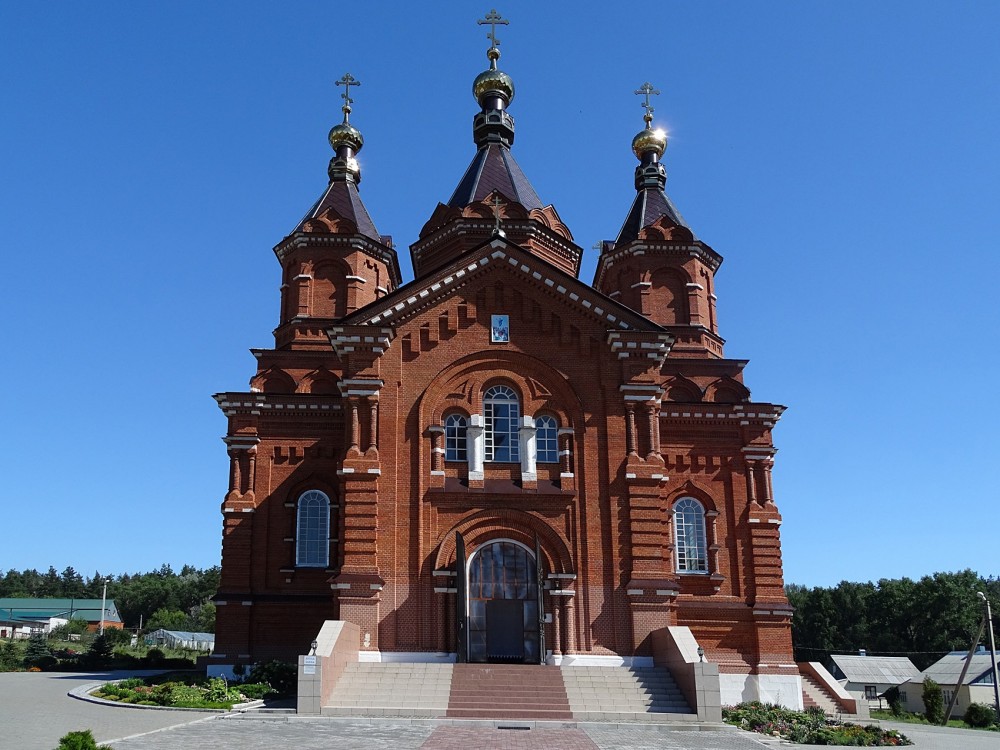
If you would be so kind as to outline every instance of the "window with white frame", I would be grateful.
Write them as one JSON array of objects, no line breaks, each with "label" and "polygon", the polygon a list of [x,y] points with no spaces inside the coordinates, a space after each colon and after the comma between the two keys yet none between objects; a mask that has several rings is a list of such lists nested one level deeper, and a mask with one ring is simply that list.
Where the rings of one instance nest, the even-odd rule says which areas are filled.
[{"label": "window with white frame", "polygon": [[694,498],[686,497],[677,501],[673,507],[676,570],[680,573],[701,573],[708,572],[705,514],[703,506]]},{"label": "window with white frame", "polygon": [[467,436],[468,420],[463,414],[451,414],[445,418],[445,461],[467,462]]},{"label": "window with white frame", "polygon": [[538,463],[558,463],[558,423],[554,417],[546,415],[535,419],[536,435],[536,459]]},{"label": "window with white frame", "polygon": [[490,388],[485,392],[483,402],[485,429],[485,460],[489,462],[508,462],[515,463],[520,461],[519,449],[520,403],[517,395],[510,387],[499,385]]},{"label": "window with white frame", "polygon": [[296,565],[302,567],[326,567],[329,562],[330,536],[330,500],[326,494],[318,490],[308,490],[299,497],[297,509],[296,553]]}]

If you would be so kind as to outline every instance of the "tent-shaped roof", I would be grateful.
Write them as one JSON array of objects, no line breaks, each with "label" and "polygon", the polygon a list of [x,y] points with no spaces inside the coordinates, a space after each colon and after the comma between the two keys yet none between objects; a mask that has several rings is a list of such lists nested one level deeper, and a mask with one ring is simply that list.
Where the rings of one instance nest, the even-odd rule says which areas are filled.
[{"label": "tent-shaped roof", "polygon": [[830,659],[849,682],[868,684],[884,684],[897,685],[907,681],[919,675],[919,671],[907,657],[894,656],[831,655]]}]

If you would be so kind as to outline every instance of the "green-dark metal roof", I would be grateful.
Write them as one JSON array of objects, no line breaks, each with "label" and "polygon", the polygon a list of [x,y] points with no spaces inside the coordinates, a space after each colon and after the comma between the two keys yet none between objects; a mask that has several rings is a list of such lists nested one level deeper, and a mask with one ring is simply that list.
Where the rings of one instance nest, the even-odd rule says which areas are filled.
[{"label": "green-dark metal roof", "polygon": [[[101,599],[79,598],[0,598],[0,618],[15,620],[39,620],[57,617],[68,619],[83,619],[96,622],[101,620]],[[108,599],[105,603],[104,622],[121,622],[114,600]]]}]

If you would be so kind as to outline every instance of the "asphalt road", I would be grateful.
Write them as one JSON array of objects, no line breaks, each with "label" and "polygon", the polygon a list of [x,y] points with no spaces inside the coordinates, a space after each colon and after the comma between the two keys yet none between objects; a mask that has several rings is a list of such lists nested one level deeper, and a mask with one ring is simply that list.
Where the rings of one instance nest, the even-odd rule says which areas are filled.
[{"label": "asphalt road", "polygon": [[132,709],[94,704],[69,697],[66,693],[79,685],[128,676],[124,673],[19,673],[0,673],[0,750],[55,750],[60,738],[69,731],[91,729],[98,742],[145,733],[218,715],[214,713]]}]

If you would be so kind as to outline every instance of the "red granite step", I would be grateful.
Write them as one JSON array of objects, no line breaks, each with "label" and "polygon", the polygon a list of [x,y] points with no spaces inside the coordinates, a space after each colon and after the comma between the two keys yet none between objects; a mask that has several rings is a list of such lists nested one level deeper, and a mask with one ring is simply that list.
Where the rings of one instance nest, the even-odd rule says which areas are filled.
[{"label": "red granite step", "polygon": [[496,665],[456,664],[453,670],[447,716],[454,718],[521,719],[549,719],[556,720],[571,719],[572,715],[561,672],[558,668],[532,665]]}]

